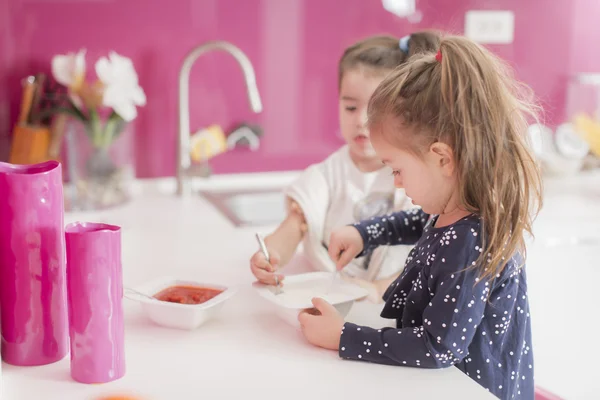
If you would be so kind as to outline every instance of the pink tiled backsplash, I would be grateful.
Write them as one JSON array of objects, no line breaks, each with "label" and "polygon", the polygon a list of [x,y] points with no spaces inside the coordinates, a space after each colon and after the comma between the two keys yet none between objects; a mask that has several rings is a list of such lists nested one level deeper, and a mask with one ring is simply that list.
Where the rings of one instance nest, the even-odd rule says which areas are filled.
[{"label": "pink tiled backsplash", "polygon": [[595,0],[416,0],[417,7],[422,13],[421,22],[413,23],[388,13],[378,0],[73,0],[0,0],[0,157],[7,155],[8,137],[17,115],[20,99],[20,77],[40,71],[49,72],[50,59],[55,54],[87,48],[90,61],[113,50],[133,59],[148,100],[135,122],[137,174],[142,177],[174,175],[175,168],[177,117],[177,84],[180,65],[189,50],[207,40],[227,40],[241,48],[253,62],[264,107],[262,114],[253,114],[249,109],[242,75],[237,64],[225,53],[214,53],[201,57],[193,68],[190,83],[191,131],[215,123],[229,129],[241,122],[259,123],[265,133],[259,151],[237,150],[217,157],[211,162],[216,173],[298,169],[320,160],[342,144],[338,131],[337,100],[337,61],[345,46],[367,35],[386,32],[400,37],[412,31],[432,27],[462,33],[465,12],[471,9],[495,9],[514,10],[516,17],[514,44],[491,46],[495,51],[514,65],[518,76],[533,87],[547,109],[547,123],[559,123],[563,117],[567,78],[582,64],[587,70],[600,69],[600,53],[591,51],[592,35],[584,36],[593,30],[600,7]]}]

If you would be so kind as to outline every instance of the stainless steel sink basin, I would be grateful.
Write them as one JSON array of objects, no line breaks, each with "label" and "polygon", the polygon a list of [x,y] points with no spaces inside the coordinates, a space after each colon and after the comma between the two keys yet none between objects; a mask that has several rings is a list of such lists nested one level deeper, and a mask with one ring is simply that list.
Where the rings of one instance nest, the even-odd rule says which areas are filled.
[{"label": "stainless steel sink basin", "polygon": [[240,227],[247,226],[261,226],[278,224],[284,219],[286,214],[285,197],[280,189],[265,189],[261,190],[253,189],[247,190],[202,190],[200,193],[227,218],[236,226]]}]

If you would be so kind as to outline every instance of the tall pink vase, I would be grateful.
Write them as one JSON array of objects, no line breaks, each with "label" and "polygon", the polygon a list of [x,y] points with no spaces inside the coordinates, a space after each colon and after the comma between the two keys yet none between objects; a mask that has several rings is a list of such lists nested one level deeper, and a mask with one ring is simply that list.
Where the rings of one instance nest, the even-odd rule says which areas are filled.
[{"label": "tall pink vase", "polygon": [[65,269],[64,205],[61,166],[56,160],[33,165],[16,165],[0,162],[0,304],[3,360],[10,364],[22,366],[44,365],[58,361],[66,356],[68,349],[68,330]]},{"label": "tall pink vase", "polygon": [[69,315],[69,326],[71,353],[71,375],[74,380],[84,383],[103,383],[122,378],[125,373],[124,335],[123,309],[122,305],[123,293],[121,255],[121,236],[119,227],[100,223],[78,223],[66,226],[67,276]]}]

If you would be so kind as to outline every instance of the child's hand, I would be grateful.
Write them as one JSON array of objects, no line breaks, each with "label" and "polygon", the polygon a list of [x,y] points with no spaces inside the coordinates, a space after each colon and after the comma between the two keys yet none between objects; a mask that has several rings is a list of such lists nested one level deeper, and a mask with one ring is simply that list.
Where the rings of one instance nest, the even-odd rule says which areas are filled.
[{"label": "child's hand", "polygon": [[335,308],[324,300],[320,298],[314,298],[312,302],[316,310],[307,310],[300,313],[298,317],[303,333],[307,340],[313,345],[332,350],[337,350],[339,347],[341,333],[344,325],[344,320]]},{"label": "child's hand", "polygon": [[331,235],[328,250],[330,258],[336,263],[336,267],[339,271],[342,269],[356,257],[363,250],[364,246],[363,240],[360,234],[356,228],[349,226],[345,226],[334,231]]},{"label": "child's hand", "polygon": [[252,257],[250,261],[251,266],[251,270],[254,276],[262,283],[270,285],[275,285],[279,282],[279,286],[283,286],[284,275],[278,274],[275,273],[279,265],[280,257],[278,253],[271,248],[267,248],[270,258],[270,264],[266,259],[262,251],[257,251]]}]

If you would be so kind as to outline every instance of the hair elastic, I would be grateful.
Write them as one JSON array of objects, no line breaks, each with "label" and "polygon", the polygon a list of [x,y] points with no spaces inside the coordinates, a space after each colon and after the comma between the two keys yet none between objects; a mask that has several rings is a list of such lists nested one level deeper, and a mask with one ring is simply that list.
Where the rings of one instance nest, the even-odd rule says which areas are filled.
[{"label": "hair elastic", "polygon": [[437,60],[440,64],[442,61],[442,56],[441,49],[439,49],[435,56],[436,62]]},{"label": "hair elastic", "polygon": [[411,35],[406,35],[399,40],[399,47],[402,52],[406,54],[410,53],[409,52],[409,43]]}]

